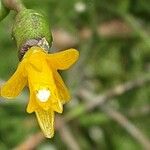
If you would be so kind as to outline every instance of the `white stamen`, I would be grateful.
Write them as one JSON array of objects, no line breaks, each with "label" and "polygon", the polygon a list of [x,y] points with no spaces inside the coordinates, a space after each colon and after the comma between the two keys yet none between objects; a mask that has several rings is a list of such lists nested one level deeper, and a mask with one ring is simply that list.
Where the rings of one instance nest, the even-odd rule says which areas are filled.
[{"label": "white stamen", "polygon": [[46,102],[49,98],[51,94],[52,93],[48,90],[46,89],[42,89],[38,91],[36,95],[36,97],[37,97],[39,101],[44,102]]}]

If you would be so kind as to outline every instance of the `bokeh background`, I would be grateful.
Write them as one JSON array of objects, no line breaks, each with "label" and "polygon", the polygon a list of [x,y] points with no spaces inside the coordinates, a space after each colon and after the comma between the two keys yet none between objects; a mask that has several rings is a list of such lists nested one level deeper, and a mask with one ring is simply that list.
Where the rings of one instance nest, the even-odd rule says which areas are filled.
[{"label": "bokeh background", "polygon": [[[15,149],[22,150],[29,149],[44,150],[93,150],[135,150],[150,149],[150,57],[150,1],[148,0],[56,0],[45,0],[41,1],[33,0],[24,0],[25,5],[29,8],[39,11],[46,15],[51,27],[54,39],[52,50],[53,52],[63,50],[72,47],[80,50],[80,59],[71,69],[62,73],[62,75],[72,94],[72,100],[65,106],[63,114],[56,114],[56,130],[54,138],[50,139],[45,139],[41,133],[34,114],[27,114],[25,111],[29,95],[27,89],[24,89],[21,95],[14,100],[8,101],[1,98],[0,101],[0,150],[6,150]],[[16,70],[18,62],[16,46],[11,36],[11,31],[16,12],[11,12],[0,24],[0,78],[1,84],[7,80],[13,73]]]}]

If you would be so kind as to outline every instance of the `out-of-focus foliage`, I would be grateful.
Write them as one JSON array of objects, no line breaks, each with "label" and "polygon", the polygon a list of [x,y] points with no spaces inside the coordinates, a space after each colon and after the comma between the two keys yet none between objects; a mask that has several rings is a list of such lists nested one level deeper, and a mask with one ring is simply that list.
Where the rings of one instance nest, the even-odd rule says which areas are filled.
[{"label": "out-of-focus foliage", "polygon": [[[45,0],[41,1],[35,0],[24,0],[25,5],[29,8],[37,10],[45,14],[50,24],[52,29],[60,29],[64,30],[73,36],[76,41],[74,47],[80,51],[80,60],[70,71],[63,73],[72,94],[74,98],[81,87],[87,89],[96,94],[99,94],[114,86],[135,78],[142,77],[149,74],[150,68],[150,21],[150,8],[149,10],[150,0],[59,0]],[[113,121],[98,109],[94,109],[91,113],[84,114],[70,122],[68,124],[75,138],[81,149],[123,150],[141,150],[142,148],[140,144],[134,139],[121,127],[117,123]],[[39,128],[33,116],[26,113],[25,109],[29,93],[23,92],[23,95],[19,97],[14,101],[4,101],[4,99],[0,99],[0,150],[8,150],[13,148],[21,143],[31,135],[39,131]],[[119,110],[129,118],[146,136],[150,138],[150,124],[149,113],[138,115],[131,117],[129,112],[133,109],[137,111],[142,107],[149,105],[150,95],[150,85],[144,85],[143,87],[132,90],[114,99],[111,103],[113,107]],[[11,30],[15,13],[11,12],[0,24],[0,76],[1,80],[7,80],[17,67],[18,62],[16,46],[11,37]],[[53,149],[67,149],[67,145],[66,145],[57,130],[55,136],[52,140],[44,140],[37,148],[38,150]],[[66,106],[65,111],[60,117],[68,113],[73,109],[79,107],[81,102],[83,104],[87,101],[76,97]],[[115,34],[114,29],[110,30],[111,27],[115,24],[114,28],[119,30],[120,26],[120,21],[127,26],[127,31],[120,29],[120,33]],[[89,38],[83,38],[83,30],[88,32],[84,32]],[[58,39],[54,39],[54,43]]]}]

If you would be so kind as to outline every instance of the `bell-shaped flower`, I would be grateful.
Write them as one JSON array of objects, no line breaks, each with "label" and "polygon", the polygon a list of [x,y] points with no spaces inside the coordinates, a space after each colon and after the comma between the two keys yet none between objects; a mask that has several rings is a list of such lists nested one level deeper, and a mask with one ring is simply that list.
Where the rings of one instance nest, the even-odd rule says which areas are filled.
[{"label": "bell-shaped flower", "polygon": [[25,86],[28,86],[30,92],[30,96],[29,101],[27,108],[27,112],[30,113],[35,112],[37,118],[40,126],[43,132],[46,137],[51,138],[54,134],[54,112],[62,113],[63,109],[63,104],[64,104],[70,100],[70,95],[67,88],[58,72],[58,70],[65,70],[69,68],[73,63],[75,63],[78,58],[79,54],[77,50],[73,49],[70,49],[56,53],[52,54],[47,53],[46,51],[39,47],[31,47],[26,53],[23,58],[21,62],[20,62],[16,71],[13,75],[1,88],[1,96],[6,97],[4,98],[12,99],[19,95]]}]

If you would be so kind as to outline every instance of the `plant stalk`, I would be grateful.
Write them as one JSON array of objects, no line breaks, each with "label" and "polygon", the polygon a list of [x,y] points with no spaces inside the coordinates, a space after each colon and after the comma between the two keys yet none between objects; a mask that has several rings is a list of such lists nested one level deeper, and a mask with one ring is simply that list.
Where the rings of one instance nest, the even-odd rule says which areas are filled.
[{"label": "plant stalk", "polygon": [[25,7],[23,3],[22,4],[21,0],[3,0],[4,5],[9,9],[12,10],[16,11],[17,13],[24,9],[25,9]]}]

